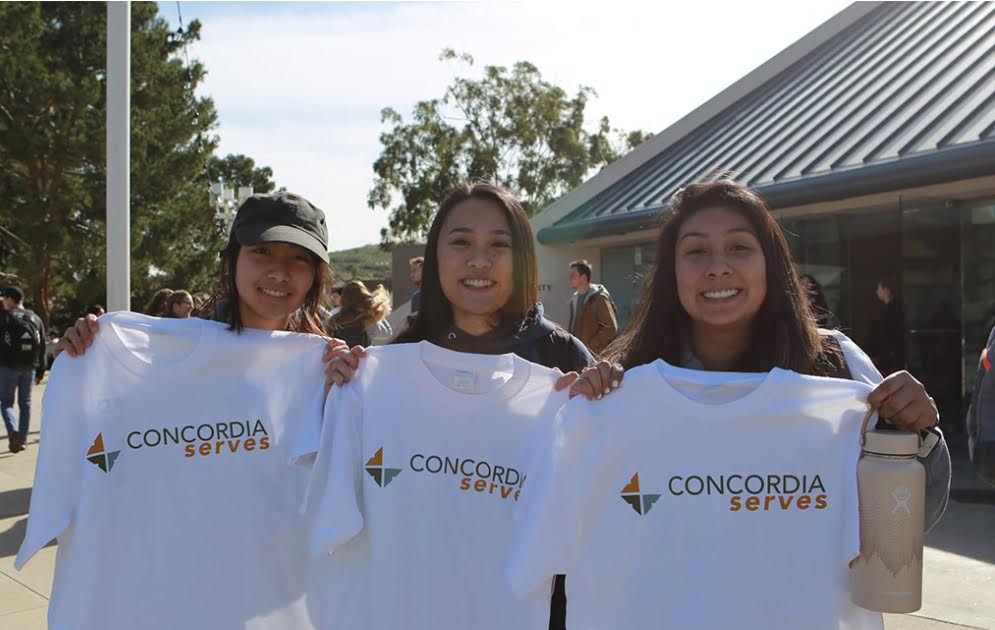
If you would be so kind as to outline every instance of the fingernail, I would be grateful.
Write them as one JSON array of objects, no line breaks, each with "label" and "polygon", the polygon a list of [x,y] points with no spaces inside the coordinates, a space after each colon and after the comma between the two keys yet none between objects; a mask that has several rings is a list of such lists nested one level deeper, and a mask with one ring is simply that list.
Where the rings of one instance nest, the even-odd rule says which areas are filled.
[{"label": "fingernail", "polygon": [[603,396],[601,395],[603,394],[598,394],[596,397],[597,400],[601,400]]},{"label": "fingernail", "polygon": [[605,387],[603,391],[603,394],[607,394],[611,393],[611,388],[609,387]]},{"label": "fingernail", "polygon": [[613,389],[619,387],[620,383],[618,380],[614,380],[611,382],[611,386]]}]

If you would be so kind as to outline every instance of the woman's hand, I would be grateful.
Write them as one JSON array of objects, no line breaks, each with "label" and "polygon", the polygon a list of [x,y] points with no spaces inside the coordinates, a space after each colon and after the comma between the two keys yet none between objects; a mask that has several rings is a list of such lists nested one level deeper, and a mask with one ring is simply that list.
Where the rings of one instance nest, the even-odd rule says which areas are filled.
[{"label": "woman's hand", "polygon": [[936,426],[938,422],[938,411],[933,400],[927,393],[923,385],[907,371],[899,371],[888,376],[868,395],[868,402],[873,409],[890,424],[904,431],[915,432]]},{"label": "woman's hand", "polygon": [[99,330],[99,324],[95,315],[89,314],[84,317],[78,318],[73,326],[67,329],[54,348],[53,354],[56,358],[64,351],[72,357],[82,356],[91,344]]},{"label": "woman's hand", "polygon": [[332,339],[328,343],[323,354],[323,362],[327,363],[325,387],[326,393],[334,385],[341,386],[351,381],[359,367],[360,359],[365,358],[366,352],[364,348],[358,345],[350,349],[346,343],[339,339]]},{"label": "woman's hand", "polygon": [[579,377],[573,380],[570,391],[570,398],[581,395],[590,400],[600,399],[605,395],[610,393],[619,387],[624,375],[624,370],[620,364],[613,364],[608,361],[601,360],[583,370]]}]

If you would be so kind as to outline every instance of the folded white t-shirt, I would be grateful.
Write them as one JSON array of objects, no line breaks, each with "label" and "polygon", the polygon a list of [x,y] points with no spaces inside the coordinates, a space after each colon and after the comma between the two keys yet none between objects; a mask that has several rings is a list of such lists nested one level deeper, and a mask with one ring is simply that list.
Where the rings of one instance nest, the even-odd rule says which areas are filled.
[{"label": "folded white t-shirt", "polygon": [[56,362],[44,397],[41,441],[26,536],[16,560],[18,569],[54,537],[59,543],[49,616],[50,629],[143,630],[190,628],[281,630],[311,627],[304,604],[307,524],[296,509],[306,488],[308,469],[291,465],[292,444],[308,441],[298,431],[314,431],[323,403],[322,337],[301,334],[247,330],[240,334],[229,332],[224,324],[197,319],[160,319],[129,313],[103,315],[95,341],[82,358],[61,357]]},{"label": "folded white t-shirt", "polygon": [[513,534],[513,507],[529,490],[527,466],[535,440],[547,440],[554,415],[568,397],[552,388],[560,374],[512,355],[487,356],[452,352],[424,342],[371,348],[355,379],[345,387],[334,387],[326,403],[322,438],[306,507],[316,516],[310,538],[317,561],[319,592],[309,592],[309,600],[323,626],[346,630],[403,629],[408,630],[547,630],[551,583],[523,597],[514,593],[503,573]]}]

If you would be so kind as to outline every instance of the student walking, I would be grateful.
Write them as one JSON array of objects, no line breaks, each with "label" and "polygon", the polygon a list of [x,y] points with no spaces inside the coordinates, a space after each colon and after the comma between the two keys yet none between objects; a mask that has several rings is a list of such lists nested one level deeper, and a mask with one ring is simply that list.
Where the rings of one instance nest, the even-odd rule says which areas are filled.
[{"label": "student walking", "polygon": [[617,310],[607,290],[603,285],[591,283],[592,267],[587,260],[575,260],[570,265],[570,285],[575,291],[570,302],[569,331],[580,339],[594,355],[599,356],[616,336],[618,332]]},{"label": "student walking", "polygon": [[[2,291],[3,308],[0,337],[0,407],[7,433],[9,452],[16,453],[25,450],[29,433],[32,396],[32,385],[41,383],[47,367],[44,324],[32,310],[23,307],[24,293],[19,287],[8,287]],[[19,415],[15,429],[14,409],[15,395],[17,400]]]}]

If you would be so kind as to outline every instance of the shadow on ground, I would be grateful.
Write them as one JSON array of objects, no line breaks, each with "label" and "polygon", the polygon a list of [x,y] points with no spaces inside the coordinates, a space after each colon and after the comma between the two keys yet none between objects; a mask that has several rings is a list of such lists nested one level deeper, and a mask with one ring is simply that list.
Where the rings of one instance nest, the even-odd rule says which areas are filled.
[{"label": "shadow on ground", "polygon": [[968,457],[966,439],[961,436],[954,436],[948,440],[952,461],[952,478],[950,498],[947,511],[936,526],[926,535],[925,542],[927,546],[995,565],[995,488],[982,481],[977,475]]},{"label": "shadow on ground", "polygon": [[0,492],[0,519],[3,519],[27,514],[29,510],[31,492],[31,488],[19,488],[17,489]]},{"label": "shadow on ground", "polygon": [[[19,549],[25,536],[28,520],[26,517],[17,521],[10,527],[6,531],[0,532],[0,558],[15,556]],[[57,541],[53,539],[45,547],[55,545]]]}]

